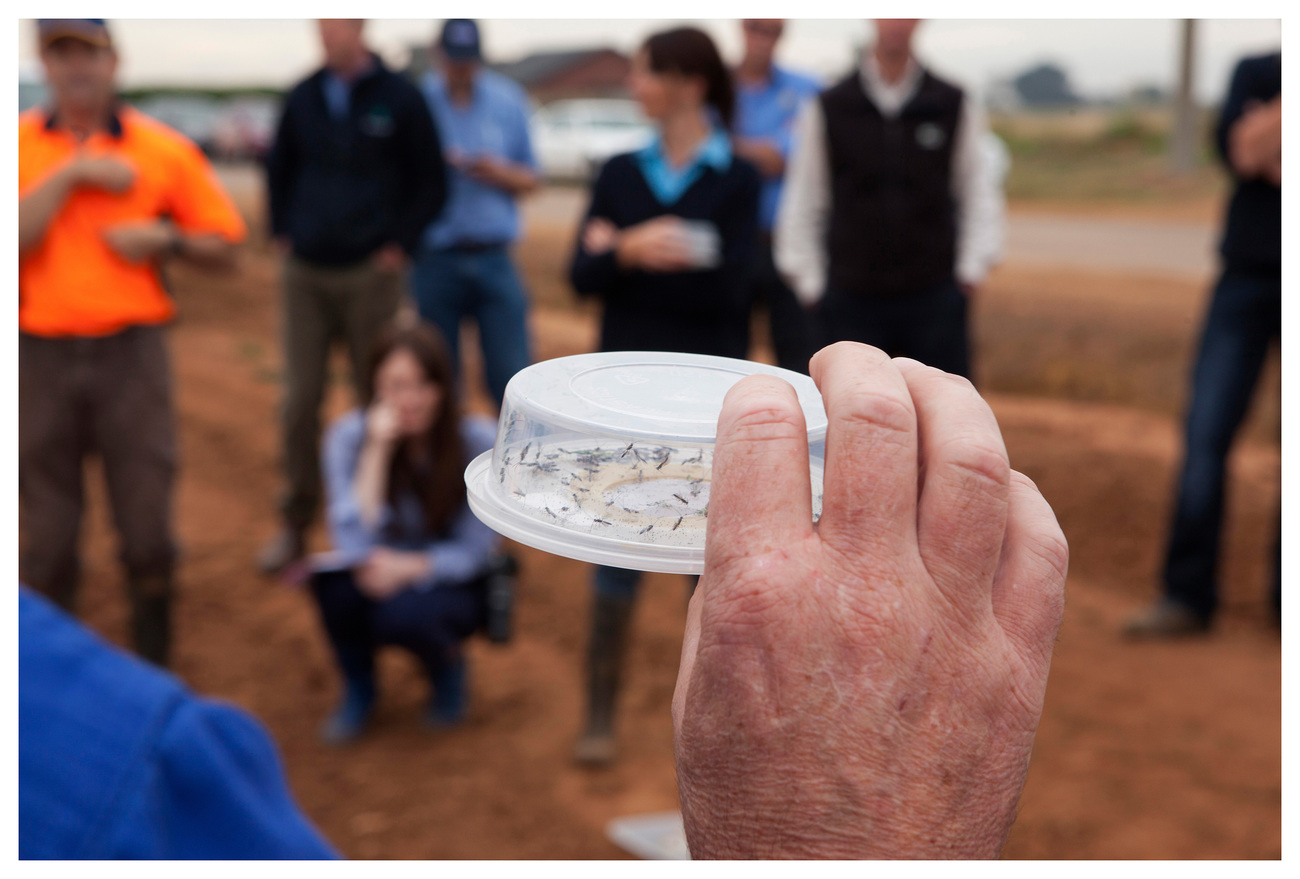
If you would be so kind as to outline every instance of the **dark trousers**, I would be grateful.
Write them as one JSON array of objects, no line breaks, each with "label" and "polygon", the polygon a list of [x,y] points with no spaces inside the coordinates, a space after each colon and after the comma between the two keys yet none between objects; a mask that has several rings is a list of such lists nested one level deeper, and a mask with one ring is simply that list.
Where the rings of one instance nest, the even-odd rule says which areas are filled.
[{"label": "dark trousers", "polygon": [[406,590],[384,601],[373,601],[359,590],[350,571],[317,574],[311,582],[321,618],[342,673],[348,681],[369,680],[373,674],[375,652],[382,646],[398,646],[413,652],[432,677],[461,656],[461,644],[484,624],[486,610],[483,583],[477,580],[463,586],[440,587],[426,591]]},{"label": "dark trousers", "polygon": [[772,338],[778,366],[805,374],[809,373],[809,362],[816,350],[812,321],[808,313],[782,278],[774,263],[771,236],[762,233],[755,245],[747,279],[751,306],[764,304],[768,312]]},{"label": "dark trousers", "polygon": [[315,266],[291,256],[283,267],[283,340],[285,356],[285,394],[282,413],[282,455],[287,485],[280,509],[287,524],[298,529],[306,528],[314,519],[321,502],[320,409],[327,384],[330,353],[336,339],[345,342],[353,368],[354,392],[359,403],[364,399],[363,382],[373,341],[397,313],[406,289],[402,274],[378,270],[367,263],[341,268]]},{"label": "dark trousers", "polygon": [[[1220,277],[1202,330],[1185,426],[1185,458],[1180,476],[1164,574],[1166,595],[1209,619],[1219,604],[1216,583],[1222,521],[1227,452],[1248,409],[1270,342],[1280,335],[1281,278],[1249,275],[1228,270]],[[1280,607],[1280,543],[1275,573],[1273,601]]]},{"label": "dark trousers", "polygon": [[856,296],[834,289],[829,290],[816,312],[819,348],[840,341],[856,341],[880,348],[892,357],[898,356],[911,358],[946,372],[970,378],[971,372],[967,298],[954,281],[948,281],[916,293],[885,297]]},{"label": "dark trousers", "polygon": [[101,457],[113,518],[120,540],[120,559],[127,571],[133,607],[143,600],[169,598],[176,552],[171,523],[171,492],[176,463],[171,380],[164,330],[159,327],[134,327],[105,338],[42,338],[19,333],[19,483],[24,535],[20,578],[71,612],[74,608],[79,576],[78,540],[83,510],[83,468],[87,456]]},{"label": "dark trousers", "polygon": [[425,249],[420,252],[413,267],[411,281],[421,318],[437,326],[446,338],[454,367],[459,371],[459,331],[461,322],[466,316],[474,318],[478,329],[488,387],[498,405],[502,403],[506,385],[512,376],[530,364],[530,353],[527,326],[527,298],[524,286],[513,264],[507,247],[503,245],[470,250],[446,249]]}]

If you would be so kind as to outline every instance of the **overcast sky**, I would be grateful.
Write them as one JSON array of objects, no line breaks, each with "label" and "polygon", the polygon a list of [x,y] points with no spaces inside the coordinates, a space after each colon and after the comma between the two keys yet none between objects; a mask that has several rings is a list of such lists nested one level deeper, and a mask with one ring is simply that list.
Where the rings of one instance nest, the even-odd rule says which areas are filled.
[{"label": "overcast sky", "polygon": [[[1077,91],[1088,97],[1105,97],[1141,84],[1172,85],[1176,62],[1178,24],[1171,20],[939,20],[928,21],[919,32],[919,52],[936,70],[980,88],[1041,61],[1052,61],[1066,68]],[[289,85],[319,63],[314,24],[309,20],[187,20],[131,19],[112,23],[123,57],[123,85]],[[630,52],[646,34],[676,21],[643,19],[603,20],[541,20],[503,19],[483,21],[485,49],[494,60],[511,60],[537,50],[609,45]],[[1202,20],[1198,25],[1196,90],[1203,102],[1219,101],[1237,57],[1276,48],[1281,44],[1280,21],[1258,20]],[[847,69],[856,45],[870,39],[871,26],[860,19],[791,20],[779,54],[785,62],[829,77]],[[403,64],[412,43],[430,41],[440,20],[381,19],[370,23],[371,42],[390,63]],[[733,19],[711,19],[694,22],[714,35],[725,55],[734,60],[740,51],[739,27]],[[34,24],[26,19],[19,24],[20,65],[35,64]]]}]

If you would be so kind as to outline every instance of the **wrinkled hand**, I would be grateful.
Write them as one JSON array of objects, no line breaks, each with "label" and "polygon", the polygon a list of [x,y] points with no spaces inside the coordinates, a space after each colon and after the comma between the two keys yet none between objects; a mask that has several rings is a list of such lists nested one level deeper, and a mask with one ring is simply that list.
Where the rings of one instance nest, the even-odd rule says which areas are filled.
[{"label": "wrinkled hand", "polygon": [[665,215],[628,227],[617,237],[617,255],[619,262],[626,266],[652,272],[681,272],[693,266],[693,255],[681,219],[670,215]]},{"label": "wrinkled hand", "polygon": [[599,217],[593,217],[584,227],[581,240],[583,249],[590,254],[597,255],[605,253],[615,248],[618,238],[618,229],[610,220]]},{"label": "wrinkled hand", "polygon": [[892,360],[870,346],[842,342],[818,353],[811,365],[829,415],[823,517],[812,524],[805,421],[790,385],[766,376],[747,377],[728,393],[719,421],[703,579],[691,602],[673,710],[678,781],[688,839],[694,857],[996,857],[1014,819],[1042,706],[1054,639],[1062,617],[1068,550],[1052,511],[1030,480],[1011,469],[994,415],[968,382],[910,360]]},{"label": "wrinkled hand", "polygon": [[103,190],[115,194],[120,194],[128,190],[135,178],[135,171],[130,165],[116,158],[81,156],[74,160],[73,168],[74,178],[79,185]]},{"label": "wrinkled hand", "polygon": [[430,563],[425,555],[415,552],[406,552],[380,547],[375,549],[365,562],[353,570],[360,591],[373,600],[382,601],[410,588],[412,584],[430,573]]},{"label": "wrinkled hand", "polygon": [[401,438],[401,428],[400,417],[395,408],[382,402],[371,403],[366,415],[366,439],[385,449],[393,447]]},{"label": "wrinkled hand", "polygon": [[130,263],[140,264],[156,257],[168,250],[174,241],[177,233],[173,226],[167,221],[150,221],[121,223],[107,228],[101,233],[104,241],[118,256]]}]

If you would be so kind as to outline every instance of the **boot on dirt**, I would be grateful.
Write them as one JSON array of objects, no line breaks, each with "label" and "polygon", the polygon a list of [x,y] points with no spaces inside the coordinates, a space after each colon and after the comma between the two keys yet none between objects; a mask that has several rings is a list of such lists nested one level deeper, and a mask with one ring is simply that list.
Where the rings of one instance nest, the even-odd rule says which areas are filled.
[{"label": "boot on dirt", "polygon": [[1210,626],[1210,620],[1200,615],[1185,605],[1167,598],[1162,598],[1157,603],[1129,619],[1123,630],[1123,634],[1129,639],[1167,639],[1201,635],[1208,633]]},{"label": "boot on dirt", "polygon": [[322,725],[318,733],[321,740],[327,744],[342,745],[353,742],[361,736],[368,724],[376,697],[376,690],[372,677],[356,677],[345,680],[345,695],[339,706]]},{"label": "boot on dirt", "polygon": [[582,765],[601,766],[611,764],[617,755],[614,733],[614,715],[627,639],[627,633],[634,604],[634,600],[597,595],[594,600],[588,658],[588,707],[586,729],[574,748],[574,761]]},{"label": "boot on dirt", "polygon": [[425,717],[425,724],[432,729],[445,729],[457,726],[462,723],[466,715],[468,706],[467,675],[467,662],[462,654],[441,667],[431,677],[433,693],[430,705]]},{"label": "boot on dirt", "polygon": [[305,555],[305,541],[302,529],[286,525],[276,536],[263,547],[257,558],[258,571],[267,576],[276,576]]},{"label": "boot on dirt", "polygon": [[172,620],[172,575],[167,573],[141,576],[129,576],[128,583],[132,613],[133,642],[138,655],[157,666],[167,668],[170,660]]}]

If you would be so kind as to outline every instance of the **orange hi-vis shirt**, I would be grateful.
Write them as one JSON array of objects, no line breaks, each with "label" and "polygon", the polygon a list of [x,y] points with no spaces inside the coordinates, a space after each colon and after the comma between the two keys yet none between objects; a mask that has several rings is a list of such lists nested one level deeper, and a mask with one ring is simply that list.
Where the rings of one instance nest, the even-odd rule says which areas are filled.
[{"label": "orange hi-vis shirt", "polygon": [[[120,107],[109,131],[96,132],[82,146],[88,156],[112,156],[131,166],[136,173],[129,190],[118,195],[88,186],[76,186],[50,222],[43,239],[19,260],[19,331],[45,337],[112,335],[134,325],[155,325],[171,321],[176,309],[151,260],[135,265],[116,254],[104,241],[103,231],[117,224],[156,220],[166,216],[185,234],[217,234],[234,243],[244,240],[247,228],[203,153],[182,135],[129,107]],[[79,148],[71,135],[53,124],[46,111],[36,108],[20,115],[18,138],[20,199],[70,162]]]}]

